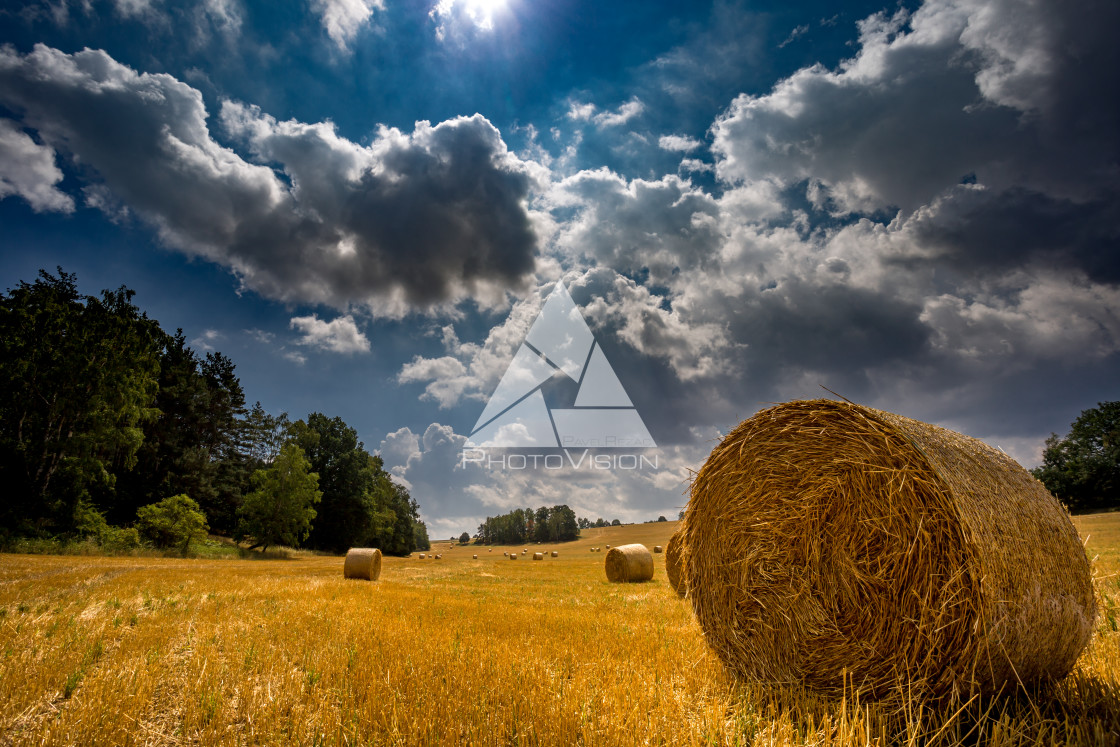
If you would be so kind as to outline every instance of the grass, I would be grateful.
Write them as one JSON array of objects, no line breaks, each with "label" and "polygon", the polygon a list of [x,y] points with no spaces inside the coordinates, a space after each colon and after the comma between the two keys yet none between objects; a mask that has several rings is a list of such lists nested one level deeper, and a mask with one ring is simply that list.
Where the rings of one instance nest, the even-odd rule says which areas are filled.
[{"label": "grass", "polygon": [[1093,641],[1069,678],[1048,688],[940,709],[917,703],[885,704],[742,684],[730,680],[705,645],[687,602],[676,599],[665,581],[663,554],[655,555],[655,581],[631,586],[606,583],[602,554],[588,548],[637,542],[666,545],[676,522],[587,530],[579,542],[528,548],[561,553],[541,562],[508,562],[501,552],[521,548],[432,544],[443,560],[385,558],[380,582],[344,581],[341,558],[292,553],[286,561],[0,555],[0,745],[198,744],[540,745],[933,744],[1114,744],[1120,742],[1120,634],[1115,623],[1120,604],[1120,513],[1075,518],[1093,558],[1102,612]]}]

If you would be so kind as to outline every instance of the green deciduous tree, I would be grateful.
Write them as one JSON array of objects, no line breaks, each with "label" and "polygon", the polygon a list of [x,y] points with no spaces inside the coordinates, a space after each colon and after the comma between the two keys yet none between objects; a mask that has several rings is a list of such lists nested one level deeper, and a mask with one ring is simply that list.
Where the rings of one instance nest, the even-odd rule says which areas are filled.
[{"label": "green deciduous tree", "polygon": [[320,502],[321,494],[318,488],[318,475],[311,471],[311,465],[298,445],[289,442],[283,446],[271,466],[255,471],[252,476],[253,491],[245,496],[238,511],[241,521],[241,531],[254,539],[254,545],[266,549],[271,545],[280,544],[296,547],[307,538],[316,514],[315,506]]},{"label": "green deciduous tree", "polygon": [[205,539],[208,528],[206,517],[196,502],[183,493],[140,508],[137,513],[137,527],[140,533],[159,547],[178,547],[185,556],[191,539]]},{"label": "green deciduous tree", "polygon": [[574,540],[578,538],[580,528],[574,511],[565,505],[551,507],[541,507],[534,512],[532,509],[516,509],[507,514],[496,517],[487,517],[486,521],[478,527],[478,542],[482,544],[518,544],[530,539],[542,542],[557,542]]},{"label": "green deciduous tree", "polygon": [[313,413],[305,420],[296,421],[291,428],[292,437],[307,455],[314,471],[318,474],[322,500],[308,540],[308,546],[338,553],[356,546],[374,546],[389,554],[407,554],[415,548],[414,524],[418,519],[418,507],[403,487],[394,483],[385,471],[380,457],[369,454],[357,437],[357,432],[338,417],[330,418],[320,413]]},{"label": "green deciduous tree", "polygon": [[0,299],[0,417],[0,480],[8,497],[0,508],[0,525],[8,531],[33,534],[72,531],[78,503],[94,492],[112,492],[116,475],[133,467],[143,439],[142,426],[157,415],[153,405],[158,387],[158,326],[132,304],[133,292],[125,288],[103,292],[101,298],[79,296],[75,276],[60,270],[57,277],[43,271],[33,284],[23,282]]},{"label": "green deciduous tree", "polygon": [[160,361],[158,394],[154,403],[159,416],[145,424],[143,444],[138,452],[136,469],[122,476],[115,496],[107,501],[109,518],[114,522],[126,521],[139,506],[161,497],[182,493],[192,496],[205,511],[215,531],[229,534],[236,525],[236,509],[243,489],[247,488],[253,465],[242,447],[244,396],[233,362],[220,353],[209,353],[202,359],[189,347],[181,329],[173,335],[160,332]]},{"label": "green deciduous tree", "polygon": [[1068,435],[1063,438],[1054,433],[1047,439],[1042,464],[1032,472],[1053,494],[1068,505],[1071,510],[1090,510],[1115,507],[1120,507],[1120,402],[1105,402],[1092,409],[1084,410],[1072,424]]}]

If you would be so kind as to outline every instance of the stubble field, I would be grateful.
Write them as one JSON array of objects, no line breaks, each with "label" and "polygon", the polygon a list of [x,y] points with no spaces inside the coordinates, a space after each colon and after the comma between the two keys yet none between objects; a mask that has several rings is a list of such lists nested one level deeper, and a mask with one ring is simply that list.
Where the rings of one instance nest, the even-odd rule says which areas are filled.
[{"label": "stubble field", "polygon": [[[655,555],[655,580],[644,584],[608,584],[603,571],[604,554],[589,549],[631,542],[666,545],[677,522],[589,530],[574,544],[527,546],[531,554],[510,561],[501,553],[522,548],[433,545],[443,559],[385,558],[380,582],[344,581],[341,559],[297,554],[288,560],[198,560],[0,555],[0,745],[357,744],[383,745],[890,744],[1120,744],[1120,512],[1074,519],[1092,557],[1101,615],[1092,642],[1070,677],[1052,687],[933,708],[916,702],[866,703],[855,697],[825,700],[808,693],[733,682],[707,647],[687,602],[676,598],[665,581],[664,555]],[[532,551],[546,551],[545,561],[531,561]]]}]

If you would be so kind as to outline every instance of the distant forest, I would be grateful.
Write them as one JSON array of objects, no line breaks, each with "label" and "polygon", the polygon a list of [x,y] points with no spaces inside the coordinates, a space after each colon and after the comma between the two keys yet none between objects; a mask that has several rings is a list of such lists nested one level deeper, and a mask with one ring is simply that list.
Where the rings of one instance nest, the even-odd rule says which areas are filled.
[{"label": "distant forest", "polygon": [[0,483],[6,498],[0,505],[0,548],[20,538],[91,538],[107,546],[184,545],[207,530],[261,546],[284,544],[340,553],[352,546],[372,546],[398,556],[429,547],[425,524],[419,520],[417,502],[385,471],[380,457],[369,453],[343,419],[314,412],[293,423],[286,413],[271,416],[258,402],[249,407],[233,361],[217,351],[201,356],[188,346],[181,329],[170,335],[132,303],[134,293],[126,288],[81,297],[75,276],[59,268],[57,276],[42,270],[34,283],[23,282],[0,298]]},{"label": "distant forest", "polygon": [[[617,519],[608,522],[602,518],[592,521],[583,517],[577,518],[573,510],[565,504],[550,508],[542,506],[534,511],[530,508],[516,509],[506,514],[495,517],[488,517],[478,528],[475,538],[475,544],[516,544],[529,541],[546,542],[564,542],[578,539],[580,530],[599,527],[619,526],[621,522]],[[666,521],[665,516],[659,516],[657,521]]]}]

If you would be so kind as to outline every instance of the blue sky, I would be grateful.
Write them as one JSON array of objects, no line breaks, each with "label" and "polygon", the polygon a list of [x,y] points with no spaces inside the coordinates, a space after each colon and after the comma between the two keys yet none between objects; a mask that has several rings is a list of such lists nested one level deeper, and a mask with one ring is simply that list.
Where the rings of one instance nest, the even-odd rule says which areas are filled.
[{"label": "blue sky", "polygon": [[[999,445],[1029,467],[1037,463],[1045,437],[1097,402],[1120,398],[1120,199],[1116,3],[937,0],[903,3],[590,3],[573,0],[307,0],[274,4],[232,0],[55,0],[0,8],[0,282],[5,289],[57,265],[77,274],[83,292],[127,284],[141,307],[168,329],[182,327],[197,350],[219,349],[233,358],[249,397],[274,412],[340,414],[411,488],[437,537],[474,529],[483,518],[517,507],[568,502],[581,515],[639,521],[679,510],[689,478],[720,434],[767,403],[822,395],[822,385],[857,401],[951,427]],[[459,450],[552,287],[563,279],[658,444],[659,469],[636,472],[514,472],[457,467]]]}]

